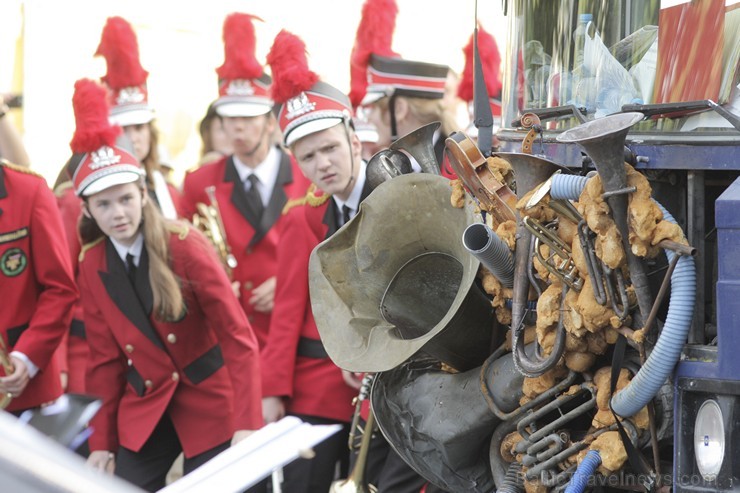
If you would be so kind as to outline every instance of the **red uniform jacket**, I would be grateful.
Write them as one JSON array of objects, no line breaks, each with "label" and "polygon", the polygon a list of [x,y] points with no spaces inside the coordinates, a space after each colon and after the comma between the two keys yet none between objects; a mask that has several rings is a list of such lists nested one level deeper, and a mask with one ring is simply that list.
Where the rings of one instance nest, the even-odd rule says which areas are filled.
[{"label": "red uniform jacket", "polygon": [[42,177],[4,163],[0,168],[0,299],[3,307],[0,311],[0,330],[9,352],[15,350],[25,354],[39,369],[22,394],[11,402],[8,411],[27,409],[58,398],[62,392],[58,368],[53,356],[69,325],[72,307],[78,298],[78,292],[74,281],[61,220],[53,194]]},{"label": "red uniform jacket", "polygon": [[258,348],[253,332],[233,293],[229,282],[213,250],[203,235],[191,228],[173,225],[169,243],[173,271],[180,281],[187,311],[181,320],[171,323],[161,322],[152,317],[152,298],[148,275],[148,258],[144,248],[137,272],[136,290],[128,279],[125,266],[110,240],[99,241],[83,251],[80,267],[80,283],[87,335],[91,353],[86,382],[88,392],[103,398],[103,406],[91,423],[95,430],[90,439],[90,450],[117,450],[119,444],[134,451],[140,450],[166,411],[172,420],[186,457],[192,457],[228,440],[236,429],[258,429],[262,423]]},{"label": "red uniform jacket", "polygon": [[[59,347],[57,354],[61,371],[66,373],[68,378],[67,391],[73,393],[85,393],[85,374],[89,351],[85,333],[82,304],[78,300],[73,309],[72,320],[63,342]],[[77,227],[81,211],[82,200],[75,194],[71,182],[65,182],[55,190],[58,205],[62,220],[75,278],[78,273],[78,259],[81,248]]]},{"label": "red uniform jacket", "polygon": [[244,189],[231,157],[226,157],[203,166],[187,174],[184,180],[182,202],[185,218],[192,220],[198,202],[210,204],[204,188],[215,185],[215,191],[229,246],[238,263],[233,272],[233,280],[240,282],[240,302],[257,336],[261,348],[265,345],[271,314],[256,312],[248,302],[252,295],[252,290],[277,273],[277,247],[279,238],[278,225],[284,206],[290,198],[303,197],[310,183],[303,175],[293,159],[281,151],[280,169],[273,193],[260,221],[256,219],[250,210]]},{"label": "red uniform jacket", "polygon": [[[313,200],[290,209],[284,217],[282,238],[278,251],[279,262],[276,297],[274,310],[276,314],[271,323],[267,347],[263,349],[262,364],[270,370],[263,372],[263,396],[287,396],[287,412],[320,417],[346,422],[350,421],[354,410],[352,400],[358,393],[344,382],[341,371],[326,354],[313,316],[309,294],[309,260],[311,252],[320,242],[329,237],[338,229],[336,219],[336,203],[330,198],[319,205],[310,205]],[[362,197],[367,196],[370,192],[367,181]]]}]

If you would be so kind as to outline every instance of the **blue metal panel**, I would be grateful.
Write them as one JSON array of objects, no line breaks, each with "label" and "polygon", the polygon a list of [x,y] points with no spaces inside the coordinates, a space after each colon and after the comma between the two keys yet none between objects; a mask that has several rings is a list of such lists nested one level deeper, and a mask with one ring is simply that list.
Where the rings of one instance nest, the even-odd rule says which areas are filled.
[{"label": "blue metal panel", "polygon": [[718,198],[715,204],[715,221],[717,229],[718,257],[718,280],[716,288],[717,322],[720,373],[727,378],[740,379],[740,359],[737,352],[740,347],[740,301],[740,177]]},{"label": "blue metal panel", "polygon": [[[647,157],[649,161],[638,163],[637,169],[711,170],[740,170],[740,141],[701,141],[689,142],[690,135],[686,135],[682,141],[680,135],[666,140],[659,140],[654,136],[629,134],[626,144],[637,156]],[[554,139],[555,134],[547,134],[541,143],[538,139],[533,144],[533,153],[543,155],[554,162],[571,167],[581,167],[581,150],[578,145],[557,143]],[[525,137],[523,133],[507,132],[499,135],[501,151],[510,152],[521,152],[521,139]]]}]

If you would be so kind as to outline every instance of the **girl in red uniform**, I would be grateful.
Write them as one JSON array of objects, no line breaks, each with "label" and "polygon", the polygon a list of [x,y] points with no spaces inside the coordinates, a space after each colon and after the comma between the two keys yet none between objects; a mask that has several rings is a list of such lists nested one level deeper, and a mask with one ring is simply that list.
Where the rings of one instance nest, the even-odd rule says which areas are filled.
[{"label": "girl in red uniform", "polygon": [[186,474],[261,426],[260,379],[256,338],[233,293],[228,278],[204,236],[186,224],[165,220],[146,192],[143,171],[136,157],[113,145],[117,129],[108,124],[103,88],[89,80],[78,81],[74,98],[77,130],[72,142],[73,152],[87,153],[72,174],[76,193],[83,199],[83,217],[79,226],[83,245],[79,267],[79,281],[90,353],[86,382],[88,392],[103,399],[103,407],[92,421],[89,464],[112,472],[146,490],[155,491],[164,486],[166,473],[179,453],[184,452]]}]

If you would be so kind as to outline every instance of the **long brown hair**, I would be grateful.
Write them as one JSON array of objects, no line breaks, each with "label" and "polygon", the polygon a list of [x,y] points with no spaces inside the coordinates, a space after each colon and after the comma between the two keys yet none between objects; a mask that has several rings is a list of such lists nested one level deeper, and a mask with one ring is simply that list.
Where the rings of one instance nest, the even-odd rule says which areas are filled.
[{"label": "long brown hair", "polygon": [[150,146],[149,151],[145,158],[141,162],[146,172],[146,176],[147,186],[152,189],[154,186],[152,171],[161,171],[159,151],[158,149],[159,143],[159,132],[153,121],[148,123],[150,131]]},{"label": "long brown hair", "polygon": [[[144,244],[149,258],[149,278],[153,294],[153,308],[156,319],[171,322],[181,319],[185,311],[185,306],[181,290],[180,281],[171,268],[171,259],[169,245],[169,237],[171,233],[167,227],[168,220],[164,218],[159,210],[151,200],[147,200],[142,209],[142,221],[141,226],[144,237]],[[83,214],[78,225],[81,240],[84,245],[105,236],[93,218]],[[146,197],[146,189],[143,183],[139,183],[142,196]],[[85,207],[87,207],[87,198],[85,198]]]}]

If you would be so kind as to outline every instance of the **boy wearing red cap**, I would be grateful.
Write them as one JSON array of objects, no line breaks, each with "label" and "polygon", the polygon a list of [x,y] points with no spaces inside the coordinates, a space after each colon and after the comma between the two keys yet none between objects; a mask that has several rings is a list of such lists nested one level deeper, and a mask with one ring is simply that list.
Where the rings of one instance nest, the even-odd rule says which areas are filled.
[{"label": "boy wearing red cap", "polygon": [[288,200],[305,194],[308,183],[291,157],[273,143],[276,122],[270,111],[274,105],[269,93],[271,80],[255,57],[255,35],[252,15],[237,13],[227,17],[224,24],[225,62],[217,71],[219,76],[219,97],[213,105],[233,146],[233,154],[203,166],[187,174],[183,186],[183,202],[186,218],[192,218],[198,203],[211,204],[205,188],[213,186],[226,234],[226,240],[238,264],[231,271],[243,309],[256,332],[260,347],[264,347],[273,309],[277,263],[276,251],[280,237],[278,232],[281,212]]},{"label": "boy wearing red cap", "polygon": [[113,144],[119,129],[108,124],[104,89],[89,79],[76,83],[74,101],[77,128],[71,146],[82,157],[70,171],[76,194],[83,199],[83,217],[78,228],[83,244],[79,268],[79,281],[90,353],[86,382],[88,392],[103,399],[102,408],[91,422],[90,465],[113,473],[150,492],[163,488],[166,474],[181,451],[184,455],[184,473],[188,473],[261,426],[259,359],[257,342],[213,250],[201,233],[184,223],[164,219],[147,194],[143,170],[136,157]]},{"label": "boy wearing red cap", "polygon": [[333,478],[337,461],[346,463],[348,456],[347,442],[348,426],[353,411],[352,400],[357,391],[345,383],[341,371],[329,358],[322,344],[313,318],[308,288],[308,264],[311,251],[355,215],[361,202],[371,191],[365,180],[365,165],[361,156],[362,146],[351,124],[352,109],[345,94],[318,79],[308,68],[303,41],[283,30],[276,38],[268,58],[275,81],[273,87],[277,119],[286,144],[292,151],[304,175],[314,183],[306,196],[288,203],[283,218],[281,243],[278,248],[278,276],[274,318],[270,326],[268,342],[263,351],[263,364],[271,370],[263,373],[263,411],[266,421],[275,421],[287,413],[314,424],[341,423],[344,430],[315,447],[316,457],[310,460],[299,460],[285,467],[283,491],[293,493],[328,491]]}]

